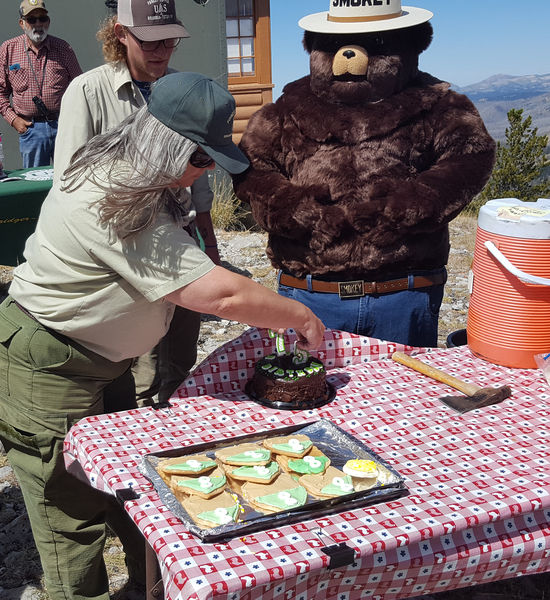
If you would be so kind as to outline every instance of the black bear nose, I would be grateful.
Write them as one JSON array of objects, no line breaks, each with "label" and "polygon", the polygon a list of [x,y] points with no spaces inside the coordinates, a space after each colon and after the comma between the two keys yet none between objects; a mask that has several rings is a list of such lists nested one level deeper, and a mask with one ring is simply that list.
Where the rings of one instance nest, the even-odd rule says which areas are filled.
[{"label": "black bear nose", "polygon": [[349,50],[349,49],[343,52],[343,56],[348,59],[355,57],[355,53],[353,50]]}]

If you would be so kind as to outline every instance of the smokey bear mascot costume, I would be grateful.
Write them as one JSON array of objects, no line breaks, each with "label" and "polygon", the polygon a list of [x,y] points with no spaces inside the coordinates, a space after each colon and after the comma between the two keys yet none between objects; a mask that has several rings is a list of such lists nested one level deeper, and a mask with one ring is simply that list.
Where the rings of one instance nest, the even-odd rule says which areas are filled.
[{"label": "smokey bear mascot costume", "polygon": [[400,0],[356,1],[330,0],[330,10],[301,18],[299,24],[305,31],[303,44],[310,56],[310,74],[285,86],[282,96],[253,115],[240,143],[252,166],[234,181],[236,195],[250,205],[256,222],[269,233],[267,254],[279,271],[279,291],[308,305],[328,327],[416,346],[437,346],[437,320],[443,294],[449,250],[448,224],[485,185],[494,163],[495,145],[473,105],[465,96],[453,92],[446,83],[418,70],[418,58],[432,40],[431,11],[401,5]]}]

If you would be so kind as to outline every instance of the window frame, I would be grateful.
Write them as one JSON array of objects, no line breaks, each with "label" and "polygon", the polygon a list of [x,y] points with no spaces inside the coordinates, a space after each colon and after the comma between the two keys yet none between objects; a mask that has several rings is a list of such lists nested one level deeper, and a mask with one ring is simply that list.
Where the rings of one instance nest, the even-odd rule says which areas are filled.
[{"label": "window frame", "polygon": [[[271,56],[270,33],[270,21],[269,0],[252,0],[253,8],[253,30],[255,75],[232,75],[229,71],[228,64],[231,59],[227,56],[228,80],[230,86],[243,84],[266,83],[270,83],[271,79]],[[227,38],[227,25],[228,17],[226,13],[225,21],[226,25],[226,39],[236,39],[240,40],[242,38]]]}]

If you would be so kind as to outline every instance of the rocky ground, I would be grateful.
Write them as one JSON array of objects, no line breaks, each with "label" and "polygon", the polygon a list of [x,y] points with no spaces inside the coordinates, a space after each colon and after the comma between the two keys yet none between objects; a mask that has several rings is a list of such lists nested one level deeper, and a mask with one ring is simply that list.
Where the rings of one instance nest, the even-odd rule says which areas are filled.
[{"label": "rocky ground", "polygon": [[[0,599],[5,600],[48,600],[47,596],[41,584],[41,570],[19,488],[0,446]],[[467,278],[472,259],[475,240],[476,220],[471,218],[460,218],[451,223],[451,240],[452,248],[448,267],[449,276],[440,316],[440,327],[439,345],[443,347],[449,334],[466,327],[468,301]],[[270,287],[275,288],[275,275],[264,253],[266,237],[261,233],[236,233],[218,232],[220,252],[224,266],[253,278]],[[550,600],[550,577],[542,575],[501,582],[437,595],[433,600]],[[198,354],[198,363],[220,345],[238,336],[246,327],[238,323],[205,316],[202,323]],[[120,545],[116,538],[110,538],[105,554],[110,574],[112,592],[119,590],[127,579]],[[0,296],[2,291],[2,284],[9,282],[12,269],[0,266]]]}]

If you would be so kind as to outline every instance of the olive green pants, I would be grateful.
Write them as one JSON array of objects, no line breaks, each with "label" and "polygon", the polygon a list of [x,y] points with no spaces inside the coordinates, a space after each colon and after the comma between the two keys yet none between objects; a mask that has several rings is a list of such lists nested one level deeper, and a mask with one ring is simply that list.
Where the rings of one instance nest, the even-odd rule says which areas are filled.
[{"label": "olive green pants", "polygon": [[[63,440],[70,427],[82,417],[135,407],[135,393],[130,370],[130,360],[114,363],[88,350],[67,338],[44,327],[27,315],[8,297],[0,306],[0,439],[20,484],[36,544],[41,558],[47,590],[52,600],[109,600],[108,581],[103,555],[107,523],[120,538],[125,550],[130,575],[143,582],[145,571],[144,540],[139,531],[113,497],[93,489],[90,485],[66,471],[63,458]],[[109,386],[116,379],[117,390]]]},{"label": "olive green pants", "polygon": [[197,343],[199,338],[201,321],[201,314],[187,309],[177,305],[168,330],[165,335],[151,351],[138,358],[133,365],[132,370],[135,380],[138,404],[147,406],[154,402],[166,403],[177,388],[188,376],[196,361],[197,355]]}]

